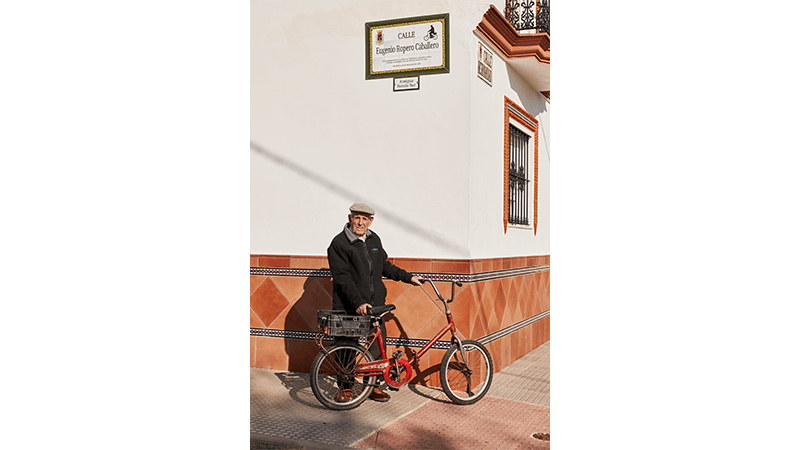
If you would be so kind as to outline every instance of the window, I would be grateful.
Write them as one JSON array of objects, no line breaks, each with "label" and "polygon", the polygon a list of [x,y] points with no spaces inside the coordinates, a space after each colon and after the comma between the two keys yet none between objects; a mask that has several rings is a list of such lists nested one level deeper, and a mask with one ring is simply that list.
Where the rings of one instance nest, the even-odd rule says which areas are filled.
[{"label": "window", "polygon": [[528,192],[528,185],[530,181],[528,178],[529,166],[528,146],[529,136],[513,125],[509,124],[509,136],[508,157],[509,163],[508,174],[507,195],[508,199],[507,212],[509,224],[520,225],[530,225],[528,210],[529,197]]},{"label": "window", "polygon": [[528,227],[532,225],[535,235],[537,231],[538,221],[538,121],[518,105],[506,97],[505,102],[504,177],[505,182],[504,203],[504,225],[506,233],[508,224]]}]

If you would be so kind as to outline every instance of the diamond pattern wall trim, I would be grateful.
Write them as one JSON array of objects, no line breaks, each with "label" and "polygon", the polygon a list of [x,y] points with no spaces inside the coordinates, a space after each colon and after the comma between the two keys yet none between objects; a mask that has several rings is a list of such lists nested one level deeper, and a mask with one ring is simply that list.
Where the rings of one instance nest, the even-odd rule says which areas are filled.
[{"label": "diamond pattern wall trim", "polygon": [[[461,339],[476,339],[485,344],[492,355],[497,371],[549,340],[550,292],[550,276],[549,257],[531,257],[472,260],[394,260],[395,264],[423,268],[446,268],[457,273],[417,272],[413,273],[435,280],[439,290],[446,297],[450,296],[452,279],[462,281],[463,285],[455,288],[455,300],[450,306]],[[331,308],[332,283],[325,259],[319,257],[313,267],[292,267],[292,260],[308,264],[309,258],[251,255],[250,305],[251,309],[251,367],[302,372],[308,372],[318,349],[312,340],[317,328],[316,324],[317,310]],[[387,290],[387,304],[397,304],[397,309],[385,317],[388,335],[387,353],[399,349],[410,355],[411,349],[420,348],[446,324],[444,309],[430,286],[417,287],[385,279]],[[438,369],[442,354],[449,344],[447,340],[435,345],[414,369],[413,383],[438,387]],[[280,264],[277,268],[252,266],[262,261]]]}]

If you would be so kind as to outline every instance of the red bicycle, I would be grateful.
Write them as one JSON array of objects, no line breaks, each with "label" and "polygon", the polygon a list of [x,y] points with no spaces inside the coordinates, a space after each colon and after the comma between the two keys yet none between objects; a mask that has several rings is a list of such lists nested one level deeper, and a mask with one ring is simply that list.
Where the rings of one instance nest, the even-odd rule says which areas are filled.
[{"label": "red bicycle", "polygon": [[[322,310],[317,313],[320,331],[314,340],[321,350],[312,364],[310,375],[311,387],[315,396],[325,407],[336,410],[347,410],[355,408],[365,401],[374,387],[386,384],[390,389],[397,390],[411,379],[412,365],[449,331],[451,335],[451,345],[444,355],[440,368],[440,380],[442,388],[449,399],[459,405],[473,404],[486,395],[493,379],[493,365],[490,353],[480,342],[473,340],[462,340],[458,338],[449,305],[453,301],[455,286],[461,286],[460,281],[453,282],[450,300],[442,297],[432,280],[422,279],[422,283],[429,282],[445,308],[447,325],[417,353],[412,350],[412,359],[406,359],[401,350],[395,351],[391,357],[387,357],[383,338],[378,329],[379,321],[384,315],[396,308],[395,304],[371,308],[366,316],[348,316],[339,310]],[[335,343],[326,348],[322,343],[323,337],[328,336],[367,336],[368,343],[365,347],[358,344]],[[368,351],[377,338],[382,358],[376,362]],[[345,389],[350,389],[350,396],[338,395]]]}]

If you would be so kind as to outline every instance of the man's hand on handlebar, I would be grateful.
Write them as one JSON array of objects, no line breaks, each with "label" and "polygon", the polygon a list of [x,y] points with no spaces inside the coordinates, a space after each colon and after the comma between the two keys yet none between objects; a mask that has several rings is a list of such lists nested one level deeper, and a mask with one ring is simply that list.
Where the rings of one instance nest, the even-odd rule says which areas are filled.
[{"label": "man's hand on handlebar", "polygon": [[421,277],[414,275],[411,279],[411,284],[412,284],[416,286],[421,286],[423,282]]}]

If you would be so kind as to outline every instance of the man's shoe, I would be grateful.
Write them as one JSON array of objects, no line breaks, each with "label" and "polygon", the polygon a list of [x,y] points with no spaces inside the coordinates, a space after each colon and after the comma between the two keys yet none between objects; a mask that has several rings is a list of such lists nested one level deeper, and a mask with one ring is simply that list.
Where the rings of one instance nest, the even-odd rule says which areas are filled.
[{"label": "man's shoe", "polygon": [[370,395],[370,399],[380,402],[387,402],[390,398],[390,396],[377,388],[374,388],[372,393]]},{"label": "man's shoe", "polygon": [[341,403],[350,401],[352,395],[352,391],[353,390],[349,389],[342,388],[338,393],[335,398],[336,402],[340,402]]}]

